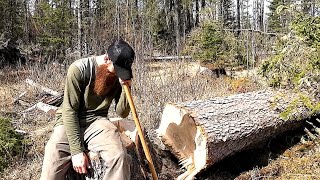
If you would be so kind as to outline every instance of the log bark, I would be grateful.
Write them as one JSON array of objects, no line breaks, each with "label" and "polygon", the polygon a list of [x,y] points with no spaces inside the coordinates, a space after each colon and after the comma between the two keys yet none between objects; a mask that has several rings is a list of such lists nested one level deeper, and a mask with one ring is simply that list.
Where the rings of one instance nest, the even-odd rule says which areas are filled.
[{"label": "log bark", "polygon": [[167,104],[164,109],[160,125],[157,131],[158,135],[166,147],[178,158],[182,165],[188,170],[180,175],[177,179],[193,179],[196,174],[224,158],[237,152],[248,148],[262,141],[277,135],[287,130],[291,130],[300,127],[303,123],[302,119],[309,116],[306,109],[302,106],[293,111],[287,119],[281,118],[281,112],[283,112],[294,97],[294,94],[269,91],[262,91],[240,94],[227,97],[210,99],[210,100],[197,101],[175,104]]}]

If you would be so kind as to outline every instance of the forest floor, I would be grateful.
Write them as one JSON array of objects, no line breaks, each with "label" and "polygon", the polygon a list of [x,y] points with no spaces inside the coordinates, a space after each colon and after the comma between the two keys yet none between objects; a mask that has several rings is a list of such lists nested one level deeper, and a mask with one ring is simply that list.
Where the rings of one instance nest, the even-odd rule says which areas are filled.
[{"label": "forest floor", "polygon": [[[12,180],[15,179],[32,180],[39,179],[40,175],[45,143],[49,138],[54,122],[54,116],[37,110],[26,113],[21,112],[39,102],[43,95],[40,89],[31,87],[25,83],[26,78],[30,78],[44,86],[62,92],[63,88],[63,82],[66,68],[61,66],[58,70],[52,67],[45,67],[41,70],[37,67],[26,67],[19,69],[2,69],[0,73],[1,86],[0,87],[0,117],[4,117],[11,118],[15,129],[21,130],[26,132],[24,135],[26,142],[23,153],[18,156],[12,158],[12,163],[4,171],[0,173],[0,179]],[[197,179],[209,180],[224,179],[320,179],[320,146],[318,141],[309,141],[303,130],[299,129],[294,131],[288,132],[279,136],[262,143],[256,148],[240,152],[223,160],[199,175]],[[156,95],[151,89],[152,96],[147,94],[149,90],[133,89],[135,103],[137,104],[137,109],[146,113],[140,116],[142,120],[151,116],[145,112],[159,113],[160,115],[164,103],[170,95],[161,92],[168,91],[176,98],[168,100],[175,101],[184,101],[215,96],[227,96],[233,94],[257,90],[265,88],[250,77],[241,77],[236,79],[232,79],[225,77],[218,78],[212,77],[205,77],[196,72],[198,67],[196,64],[180,64],[180,69],[186,68],[183,73],[176,71],[177,67],[172,64],[154,63],[140,67],[136,67],[136,72],[142,69],[151,75],[139,77],[141,73],[136,76],[133,85],[139,87],[143,87],[138,83],[149,81],[159,82],[157,89],[160,94]],[[190,97],[194,93],[194,89],[186,92],[184,97],[177,98],[176,95],[170,87],[174,85],[176,89],[180,87],[184,89],[197,82],[197,86],[191,88],[201,88],[201,91],[208,91],[208,93],[202,92],[201,97]],[[13,104],[11,102],[19,96],[23,92],[27,93]],[[158,108],[153,107],[155,99],[162,103],[156,104]],[[142,122],[148,128],[152,122]],[[152,99],[144,99],[140,96],[147,96]],[[153,124],[157,124],[158,119],[153,119]],[[208,85],[214,86],[208,90]],[[152,116],[159,119],[159,116]],[[164,90],[160,88],[164,85]],[[150,86],[145,84],[146,88]],[[304,141],[300,142],[303,137]]]}]

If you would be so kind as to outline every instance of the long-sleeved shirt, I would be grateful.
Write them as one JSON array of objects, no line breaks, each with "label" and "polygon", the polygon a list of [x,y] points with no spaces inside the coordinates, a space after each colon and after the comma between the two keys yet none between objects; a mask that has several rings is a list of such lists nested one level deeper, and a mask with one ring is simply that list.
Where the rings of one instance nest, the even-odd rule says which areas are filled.
[{"label": "long-sleeved shirt", "polygon": [[107,117],[109,108],[114,98],[116,104],[115,109],[116,113],[121,117],[124,118],[128,116],[130,109],[129,104],[125,96],[125,92],[117,79],[115,81],[112,86],[110,91],[105,96],[98,96],[94,91],[94,83],[96,75],[96,69],[97,65],[95,57],[91,57],[78,60],[71,64],[68,70],[65,85],[63,102],[56,114],[57,126],[62,124],[65,126],[66,132],[70,147],[71,154],[74,155],[84,151],[85,150],[83,141],[83,137],[80,136],[80,128],[86,127],[96,120],[102,117]]}]

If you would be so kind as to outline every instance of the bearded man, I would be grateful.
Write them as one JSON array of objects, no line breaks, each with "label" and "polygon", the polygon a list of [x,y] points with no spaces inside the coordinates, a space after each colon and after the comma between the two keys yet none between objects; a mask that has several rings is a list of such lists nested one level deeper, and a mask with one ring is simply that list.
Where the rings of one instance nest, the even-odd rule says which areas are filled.
[{"label": "bearded man", "polygon": [[64,180],[66,173],[71,165],[75,171],[80,174],[86,174],[91,165],[85,152],[88,150],[98,153],[103,159],[107,168],[103,180],[125,180],[130,179],[130,168],[131,158],[127,153],[121,141],[116,127],[107,117],[109,108],[113,100],[115,100],[115,110],[118,115],[123,118],[128,116],[130,109],[129,104],[126,98],[124,89],[122,87],[123,84],[131,85],[132,73],[131,67],[134,59],[135,53],[131,46],[126,42],[121,39],[115,41],[109,46],[105,55],[91,57],[78,60],[71,64],[68,70],[65,85],[63,102],[56,114],[56,123],[51,136],[45,147],[45,153],[40,180]]}]

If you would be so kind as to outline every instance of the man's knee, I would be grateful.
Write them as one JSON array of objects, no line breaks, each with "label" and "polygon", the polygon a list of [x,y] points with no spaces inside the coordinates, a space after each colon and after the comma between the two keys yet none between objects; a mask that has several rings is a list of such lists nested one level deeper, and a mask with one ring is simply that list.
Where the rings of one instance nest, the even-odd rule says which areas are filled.
[{"label": "man's knee", "polygon": [[111,162],[122,163],[128,159],[128,155],[126,150],[122,147],[121,148],[119,147],[118,149],[114,149],[113,152],[105,153],[102,152],[101,155],[102,159],[106,162]]},{"label": "man's knee", "polygon": [[104,130],[116,130],[117,128],[112,122],[107,119],[103,118],[102,119],[96,120],[94,123],[95,126],[100,128]]},{"label": "man's knee", "polygon": [[51,140],[49,140],[45,146],[45,155],[49,155],[51,157],[60,158],[65,157],[70,155],[70,148],[68,143],[55,141]]},{"label": "man's knee", "polygon": [[118,152],[114,155],[114,159],[122,161],[125,160],[125,159],[127,155],[126,151],[123,150]]},{"label": "man's knee", "polygon": [[56,148],[55,143],[54,143],[50,141],[48,141],[45,146],[45,156],[47,156],[51,157],[53,153],[57,151]]},{"label": "man's knee", "polygon": [[57,142],[51,141],[49,140],[45,147],[45,152],[43,161],[41,177],[40,179],[43,180],[51,180],[64,179],[65,174],[69,167],[70,167],[71,163],[70,161],[71,157],[67,150],[63,148],[57,148],[59,147]]}]

